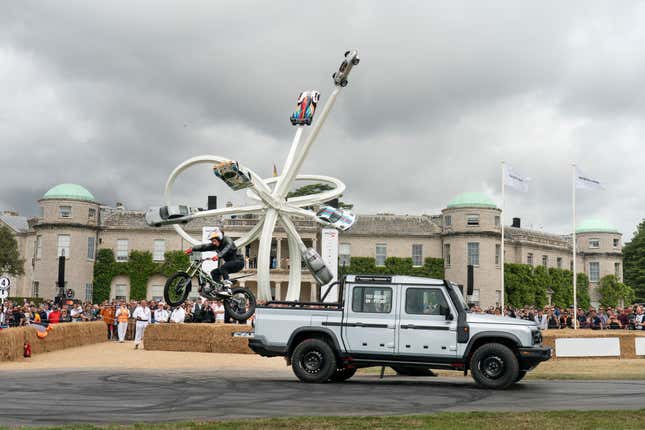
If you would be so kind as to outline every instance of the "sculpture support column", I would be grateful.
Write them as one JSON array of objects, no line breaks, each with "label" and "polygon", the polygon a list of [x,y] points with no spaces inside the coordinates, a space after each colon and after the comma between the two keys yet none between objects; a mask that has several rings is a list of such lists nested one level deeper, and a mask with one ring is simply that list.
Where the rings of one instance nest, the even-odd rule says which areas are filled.
[{"label": "sculpture support column", "polygon": [[259,244],[258,255],[257,277],[258,287],[258,295],[257,299],[260,301],[271,301],[270,280],[270,256],[272,236],[277,218],[277,211],[274,209],[269,209],[266,213]]},{"label": "sculpture support column", "polygon": [[281,250],[282,244],[282,238],[276,238],[276,268],[281,270],[282,266],[281,262],[282,256]]}]

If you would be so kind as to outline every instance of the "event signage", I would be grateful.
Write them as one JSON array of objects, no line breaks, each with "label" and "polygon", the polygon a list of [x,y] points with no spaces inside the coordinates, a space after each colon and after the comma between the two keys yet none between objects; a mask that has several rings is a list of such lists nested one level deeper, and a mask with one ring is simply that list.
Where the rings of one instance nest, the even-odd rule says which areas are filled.
[{"label": "event signage", "polygon": [[66,290],[65,294],[68,299],[70,299],[74,298],[75,292],[74,294],[74,290],[70,288]]},{"label": "event signage", "polygon": [[0,291],[4,291],[9,289],[11,283],[9,278],[7,277],[0,277]]},{"label": "event signage", "polygon": [[4,300],[5,299],[8,297],[8,290],[4,289],[0,290],[0,299]]},{"label": "event signage", "polygon": [[[321,256],[325,264],[333,276],[331,283],[335,282],[338,278],[338,257],[339,237],[339,233],[336,229],[324,228],[321,232]],[[325,301],[334,302],[338,300],[338,296],[337,287],[333,287],[327,296]],[[321,289],[321,294],[325,293],[326,289],[323,285]]]}]

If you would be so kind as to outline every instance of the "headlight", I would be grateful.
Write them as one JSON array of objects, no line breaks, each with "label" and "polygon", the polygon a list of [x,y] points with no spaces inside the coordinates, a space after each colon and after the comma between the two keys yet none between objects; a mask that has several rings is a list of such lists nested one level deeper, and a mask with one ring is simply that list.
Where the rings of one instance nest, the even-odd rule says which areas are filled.
[{"label": "headlight", "polygon": [[543,339],[542,340],[542,335],[540,329],[536,329],[538,330],[532,332],[532,336],[533,344],[536,345],[541,344]]}]

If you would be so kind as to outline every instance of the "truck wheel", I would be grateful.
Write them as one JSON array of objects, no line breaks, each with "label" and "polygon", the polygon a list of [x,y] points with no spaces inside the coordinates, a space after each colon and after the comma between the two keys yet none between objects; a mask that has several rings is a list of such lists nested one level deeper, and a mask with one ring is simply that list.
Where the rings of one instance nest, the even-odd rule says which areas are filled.
[{"label": "truck wheel", "polygon": [[505,389],[517,380],[519,373],[519,364],[514,352],[504,345],[496,343],[492,343],[483,345],[476,350],[472,356],[470,363],[470,367],[472,375],[477,384],[485,388],[500,389]]},{"label": "truck wheel", "polygon": [[518,382],[524,378],[528,372],[529,371],[524,370],[520,370],[518,373],[518,375],[514,382]]},{"label": "truck wheel", "polygon": [[322,340],[313,338],[315,339],[307,339],[301,342],[294,350],[292,356],[292,368],[295,374],[301,381],[306,382],[320,383],[328,381],[336,370],[336,358],[332,349],[329,344]]},{"label": "truck wheel", "polygon": [[337,370],[331,375],[330,380],[332,382],[342,382],[347,380],[351,378],[356,373],[357,369],[358,368],[343,368],[339,369],[335,369]]}]

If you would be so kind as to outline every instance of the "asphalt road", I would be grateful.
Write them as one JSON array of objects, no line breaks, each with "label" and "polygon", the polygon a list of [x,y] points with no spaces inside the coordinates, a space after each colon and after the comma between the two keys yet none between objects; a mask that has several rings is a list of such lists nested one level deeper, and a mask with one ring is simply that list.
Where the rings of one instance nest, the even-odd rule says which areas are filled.
[{"label": "asphalt road", "polygon": [[204,373],[183,371],[116,372],[112,371],[22,371],[0,372],[0,425],[33,425],[81,423],[126,423],[143,422],[309,415],[384,415],[428,413],[443,411],[510,411],[576,409],[636,409],[645,407],[645,381],[524,381],[507,391],[490,391],[477,388],[470,378],[407,378],[390,376],[380,380],[377,375],[359,375],[341,384],[306,384],[298,382],[288,371],[250,376],[217,372]]}]

